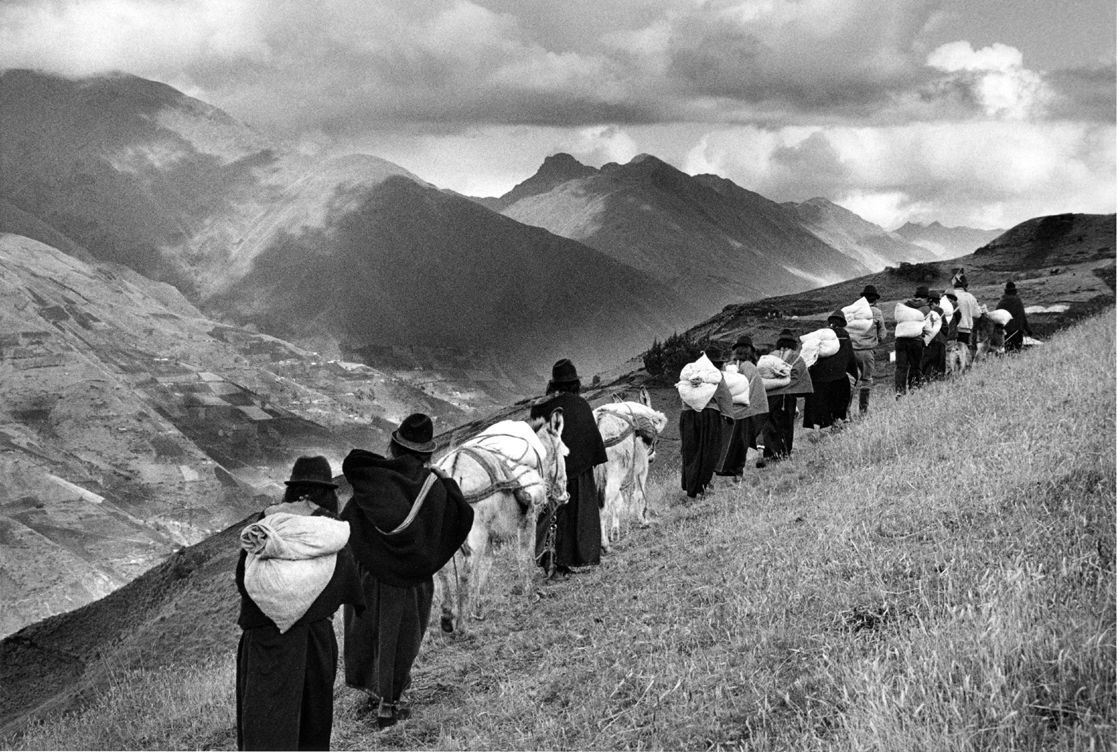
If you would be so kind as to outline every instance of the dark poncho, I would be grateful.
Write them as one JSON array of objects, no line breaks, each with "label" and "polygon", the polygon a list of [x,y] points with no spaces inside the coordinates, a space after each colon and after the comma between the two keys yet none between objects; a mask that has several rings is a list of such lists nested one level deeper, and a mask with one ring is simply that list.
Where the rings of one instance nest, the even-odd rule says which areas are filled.
[{"label": "dark poncho", "polygon": [[591,408],[586,400],[577,394],[559,392],[550,396],[544,401],[531,407],[530,418],[549,418],[555,409],[562,409],[564,424],[562,438],[570,453],[566,458],[566,467],[568,478],[573,478],[607,461],[606,450]]},{"label": "dark poncho", "polygon": [[465,500],[456,482],[451,479],[440,478],[435,481],[417,515],[401,532],[388,534],[407,518],[424,483],[432,471],[417,457],[408,454],[391,460],[366,450],[354,449],[343,461],[342,471],[353,488],[353,495],[340,516],[351,525],[350,547],[359,565],[378,579],[397,587],[411,587],[429,578],[449,560],[465,540],[472,526],[473,510]]}]

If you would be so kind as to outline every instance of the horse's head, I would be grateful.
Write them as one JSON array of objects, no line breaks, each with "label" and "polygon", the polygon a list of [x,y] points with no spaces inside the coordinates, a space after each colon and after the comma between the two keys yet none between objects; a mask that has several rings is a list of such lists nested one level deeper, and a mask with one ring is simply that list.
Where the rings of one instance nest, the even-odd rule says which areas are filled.
[{"label": "horse's head", "polygon": [[555,409],[548,419],[538,418],[532,419],[530,423],[545,449],[545,454],[540,472],[547,486],[547,494],[553,501],[563,503],[570,497],[567,488],[567,476],[565,458],[570,452],[561,439],[564,422],[562,409]]}]

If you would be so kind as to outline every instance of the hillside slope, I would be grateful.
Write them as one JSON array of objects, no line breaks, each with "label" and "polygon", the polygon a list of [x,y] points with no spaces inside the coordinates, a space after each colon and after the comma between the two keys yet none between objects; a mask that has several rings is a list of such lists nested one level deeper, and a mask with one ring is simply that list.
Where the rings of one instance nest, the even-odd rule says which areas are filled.
[{"label": "hillside slope", "polygon": [[[657,462],[652,498],[663,524],[631,533],[600,566],[540,588],[540,599],[509,597],[500,576],[494,577],[488,618],[470,640],[429,633],[411,687],[415,716],[387,732],[376,732],[358,712],[360,694],[338,684],[335,747],[340,749],[573,748],[748,746],[759,749],[827,747],[909,749],[934,741],[962,749],[1107,747],[1114,743],[1114,531],[1114,363],[1092,353],[1115,349],[1113,309],[1020,356],[983,363],[953,383],[925,388],[822,443],[800,447],[793,458],[697,502],[684,503],[675,484],[676,462]],[[105,600],[23,630],[0,645],[4,730],[14,731],[28,710],[51,719],[4,743],[12,747],[212,748],[232,745],[232,676],[235,639],[234,528],[191,549]],[[937,470],[952,482],[911,488],[910,469],[927,461],[927,444],[910,441],[912,425],[957,427],[962,414],[967,428],[932,450]],[[1069,417],[1060,400],[1071,396],[1098,408]],[[60,711],[80,700],[88,709],[66,718]]]}]

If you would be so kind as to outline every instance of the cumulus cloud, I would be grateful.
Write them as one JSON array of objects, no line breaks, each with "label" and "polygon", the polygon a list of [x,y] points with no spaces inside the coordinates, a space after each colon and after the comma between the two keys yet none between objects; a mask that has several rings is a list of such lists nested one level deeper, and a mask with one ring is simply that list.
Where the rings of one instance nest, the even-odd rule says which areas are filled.
[{"label": "cumulus cloud", "polygon": [[969,41],[956,41],[941,46],[930,53],[926,61],[930,67],[955,75],[955,81],[968,88],[974,100],[983,110],[986,115],[1022,119],[1039,113],[1052,96],[1039,74],[1024,67],[1022,53],[1013,47],[998,43],[975,51]]},{"label": "cumulus cloud", "polygon": [[883,226],[891,227],[910,219],[987,227],[1005,226],[1033,216],[1067,211],[1113,213],[1116,184],[1114,175],[1116,131],[1112,125],[1061,123],[972,122],[968,123],[925,123],[883,128],[756,129],[724,129],[704,137],[686,157],[683,168],[689,172],[714,172],[777,200],[801,200],[823,195]]}]

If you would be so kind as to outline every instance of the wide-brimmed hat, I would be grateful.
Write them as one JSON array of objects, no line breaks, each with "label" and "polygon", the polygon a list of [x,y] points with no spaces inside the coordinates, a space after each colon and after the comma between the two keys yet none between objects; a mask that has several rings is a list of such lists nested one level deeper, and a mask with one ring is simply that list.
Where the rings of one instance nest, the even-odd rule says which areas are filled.
[{"label": "wide-brimmed hat", "polygon": [[930,298],[930,293],[928,287],[924,285],[917,287],[914,294],[914,297],[919,298]]},{"label": "wide-brimmed hat", "polygon": [[414,413],[403,420],[400,425],[391,435],[391,441],[403,448],[418,453],[433,453],[436,447],[433,437],[433,425],[430,417],[422,413]]},{"label": "wide-brimmed hat", "polygon": [[844,313],[841,309],[837,309],[830,314],[827,319],[828,322],[835,322],[840,326],[845,327],[847,324],[846,318]]},{"label": "wide-brimmed hat", "polygon": [[555,362],[552,368],[551,382],[556,385],[576,383],[580,381],[576,368],[570,359],[564,358]]},{"label": "wide-brimmed hat", "polygon": [[337,484],[333,482],[333,475],[331,467],[327,459],[323,456],[306,456],[297,458],[292,468],[291,475],[284,485],[303,484],[333,488],[338,488]]},{"label": "wide-brimmed hat", "polygon": [[866,298],[871,303],[880,299],[880,295],[874,285],[868,283],[861,292],[861,296]]}]

